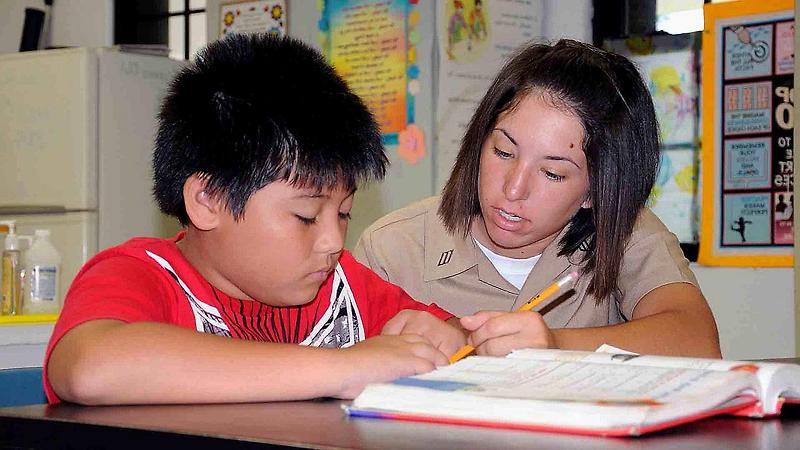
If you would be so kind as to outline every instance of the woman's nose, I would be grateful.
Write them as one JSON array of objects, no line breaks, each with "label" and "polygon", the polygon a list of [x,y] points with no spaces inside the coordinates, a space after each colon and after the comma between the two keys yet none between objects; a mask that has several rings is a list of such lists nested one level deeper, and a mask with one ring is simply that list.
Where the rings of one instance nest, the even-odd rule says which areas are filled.
[{"label": "woman's nose", "polygon": [[530,190],[531,178],[530,171],[520,165],[516,165],[507,174],[504,186],[504,193],[507,199],[512,201],[517,200],[523,200],[527,198]]}]

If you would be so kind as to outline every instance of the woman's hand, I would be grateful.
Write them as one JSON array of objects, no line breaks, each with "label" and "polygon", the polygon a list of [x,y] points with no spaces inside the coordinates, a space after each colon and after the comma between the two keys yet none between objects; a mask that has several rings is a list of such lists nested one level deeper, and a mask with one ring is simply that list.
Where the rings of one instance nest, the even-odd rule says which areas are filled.
[{"label": "woman's hand", "polygon": [[554,336],[539,313],[531,311],[514,312],[488,311],[480,311],[475,314],[460,318],[461,325],[470,332],[467,340],[469,344],[476,348],[476,353],[480,355],[505,356],[513,350],[523,348],[557,348]]}]

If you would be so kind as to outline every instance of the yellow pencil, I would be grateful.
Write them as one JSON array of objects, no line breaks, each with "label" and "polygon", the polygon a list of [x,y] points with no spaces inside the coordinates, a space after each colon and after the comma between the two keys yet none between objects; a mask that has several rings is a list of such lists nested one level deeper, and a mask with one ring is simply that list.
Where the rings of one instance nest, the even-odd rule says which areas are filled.
[{"label": "yellow pencil", "polygon": [[[520,307],[517,311],[526,311],[530,310],[538,305],[543,301],[560,290],[565,285],[573,281],[577,278],[577,272],[573,271],[558,280],[532,298],[526,303]],[[451,364],[463,358],[473,352],[476,349],[470,345],[466,345],[448,358]]]}]

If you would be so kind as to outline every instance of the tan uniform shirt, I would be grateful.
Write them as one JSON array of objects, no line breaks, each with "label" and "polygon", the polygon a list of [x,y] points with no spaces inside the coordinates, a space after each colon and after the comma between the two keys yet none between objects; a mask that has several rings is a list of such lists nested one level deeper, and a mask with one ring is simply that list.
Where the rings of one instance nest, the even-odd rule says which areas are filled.
[{"label": "tan uniform shirt", "polygon": [[569,258],[557,256],[560,235],[545,250],[521,289],[517,289],[502,277],[470,237],[451,236],[446,230],[437,213],[440,198],[432,197],[391,213],[378,220],[363,233],[353,253],[355,257],[385,279],[402,287],[414,298],[425,303],[434,302],[457,316],[468,315],[480,310],[514,311],[558,278],[576,269],[581,276],[571,291],[556,296],[535,308],[552,328],[601,326],[620,323],[630,319],[639,300],[651,290],[670,283],[685,282],[697,286],[697,282],[681,250],[677,239],[650,210],[643,209],[626,248],[618,280],[618,289],[611,300],[596,304],[595,297],[586,293],[590,277],[581,273],[583,253],[579,251]]}]

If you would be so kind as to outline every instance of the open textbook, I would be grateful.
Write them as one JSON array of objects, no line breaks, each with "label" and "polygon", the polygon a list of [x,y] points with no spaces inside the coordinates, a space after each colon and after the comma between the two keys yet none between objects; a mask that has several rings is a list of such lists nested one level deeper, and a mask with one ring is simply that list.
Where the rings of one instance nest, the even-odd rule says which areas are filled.
[{"label": "open textbook", "polygon": [[720,414],[761,417],[779,414],[783,401],[800,401],[800,365],[639,355],[635,354],[524,349],[513,352],[505,358],[473,356],[426,374],[399,379],[393,382],[369,385],[346,410],[350,416],[419,421],[611,436],[635,436]]}]

